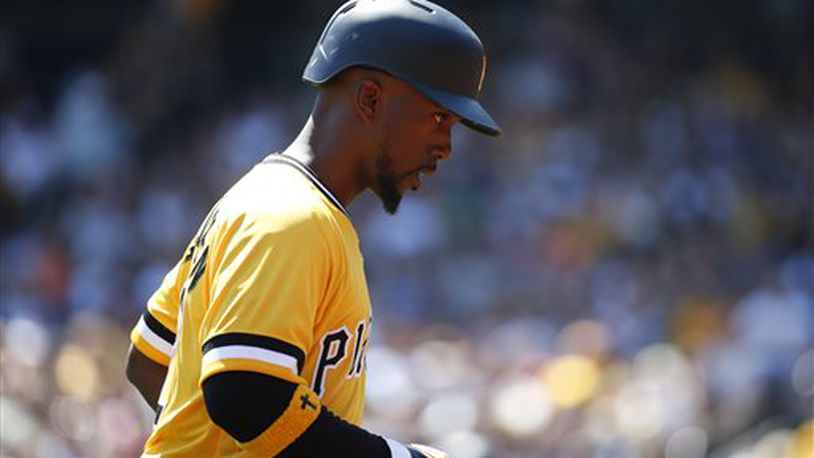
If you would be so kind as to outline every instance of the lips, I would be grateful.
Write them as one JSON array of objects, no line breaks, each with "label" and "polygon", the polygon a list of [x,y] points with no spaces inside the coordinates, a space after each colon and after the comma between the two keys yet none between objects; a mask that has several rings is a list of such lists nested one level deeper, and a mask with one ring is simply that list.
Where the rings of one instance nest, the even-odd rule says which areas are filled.
[{"label": "lips", "polygon": [[424,165],[404,174],[401,179],[405,181],[411,190],[416,191],[422,187],[422,177],[431,177],[437,169],[437,163],[433,163],[431,164]]},{"label": "lips", "polygon": [[422,187],[421,174],[420,172],[416,172],[411,176],[413,177],[415,182],[411,187],[413,191],[417,191]]},{"label": "lips", "polygon": [[422,177],[431,177],[435,172],[437,168],[437,164],[428,164],[420,167],[409,175],[414,179],[414,185],[410,187],[415,191],[419,190],[422,186]]}]

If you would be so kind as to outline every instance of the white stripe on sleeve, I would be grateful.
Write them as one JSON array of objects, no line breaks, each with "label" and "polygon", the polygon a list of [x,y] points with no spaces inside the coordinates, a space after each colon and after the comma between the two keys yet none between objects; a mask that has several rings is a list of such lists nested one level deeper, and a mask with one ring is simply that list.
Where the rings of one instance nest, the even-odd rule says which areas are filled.
[{"label": "white stripe on sleeve", "polygon": [[264,348],[244,345],[227,345],[225,346],[212,348],[205,353],[202,360],[202,368],[216,361],[233,358],[252,359],[284,367],[290,370],[294,375],[298,375],[297,359],[289,355]]},{"label": "white stripe on sleeve", "polygon": [[172,343],[166,341],[160,336],[152,331],[147,325],[142,315],[137,325],[138,332],[151,346],[160,352],[170,357],[172,356]]}]

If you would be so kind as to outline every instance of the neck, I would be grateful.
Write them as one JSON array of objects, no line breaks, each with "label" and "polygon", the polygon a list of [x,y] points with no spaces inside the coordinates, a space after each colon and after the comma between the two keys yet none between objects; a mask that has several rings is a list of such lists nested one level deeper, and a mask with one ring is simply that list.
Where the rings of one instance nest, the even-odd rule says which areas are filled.
[{"label": "neck", "polygon": [[284,150],[282,154],[292,157],[309,166],[316,174],[320,180],[347,209],[353,201],[365,188],[360,179],[353,149],[346,144],[342,144],[341,139],[346,138],[347,134],[342,132],[341,125],[331,121],[329,117],[314,116],[313,112],[294,141]]}]

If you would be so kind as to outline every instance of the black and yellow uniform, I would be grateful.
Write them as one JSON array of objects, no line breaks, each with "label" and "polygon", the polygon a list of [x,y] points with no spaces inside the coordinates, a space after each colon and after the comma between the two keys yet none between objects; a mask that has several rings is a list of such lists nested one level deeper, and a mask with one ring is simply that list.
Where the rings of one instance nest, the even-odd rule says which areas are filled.
[{"label": "black and yellow uniform", "polygon": [[[291,444],[312,424],[323,406],[346,421],[357,426],[362,420],[365,385],[365,357],[371,326],[371,309],[357,235],[342,205],[306,166],[287,156],[271,155],[236,183],[211,210],[194,239],[148,303],[146,312],[130,335],[136,349],[158,363],[170,365],[159,401],[160,413],[145,448],[145,456],[253,456],[257,452],[277,454]],[[262,374],[297,385],[289,404],[265,433],[242,443],[212,422],[202,387],[209,378],[226,372]]]}]

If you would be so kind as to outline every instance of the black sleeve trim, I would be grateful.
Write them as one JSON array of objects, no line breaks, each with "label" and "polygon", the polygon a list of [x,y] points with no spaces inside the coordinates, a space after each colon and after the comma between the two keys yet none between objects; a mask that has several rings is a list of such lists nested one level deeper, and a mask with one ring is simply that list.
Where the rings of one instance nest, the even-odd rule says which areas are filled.
[{"label": "black sleeve trim", "polygon": [[146,310],[143,314],[144,322],[151,331],[163,339],[173,345],[177,336],[173,332],[163,325]]},{"label": "black sleeve trim", "polygon": [[215,336],[211,338],[203,344],[203,354],[214,348],[235,345],[241,345],[258,347],[289,355],[297,360],[298,373],[302,373],[305,360],[305,352],[296,346],[285,341],[270,337],[256,334],[244,333],[229,333]]}]

